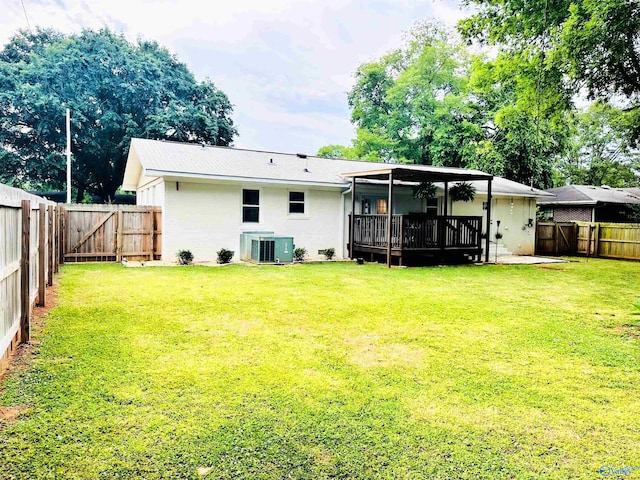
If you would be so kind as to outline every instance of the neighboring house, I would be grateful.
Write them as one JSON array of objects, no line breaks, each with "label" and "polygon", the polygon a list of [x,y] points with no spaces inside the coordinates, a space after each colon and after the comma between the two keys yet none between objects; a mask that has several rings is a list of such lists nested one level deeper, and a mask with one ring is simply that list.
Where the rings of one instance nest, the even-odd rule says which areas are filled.
[{"label": "neighboring house", "polygon": [[640,188],[613,188],[605,186],[600,187],[584,185],[569,185],[545,190],[555,196],[542,199],[538,202],[545,219],[561,222],[583,221],[588,222],[626,222],[637,221],[635,205],[640,205]]},{"label": "neighboring house", "polygon": [[536,198],[548,195],[541,191],[478,171],[439,167],[397,165],[306,156],[302,154],[288,154],[140,139],[132,139],[122,189],[137,192],[137,204],[162,206],[162,259],[171,260],[179,249],[190,249],[198,261],[215,260],[217,250],[223,247],[236,251],[235,261],[246,255],[246,247],[241,251],[241,235],[246,232],[270,232],[278,236],[293,238],[296,247],[305,247],[312,258],[321,256],[321,250],[335,248],[337,257],[348,257],[352,180],[347,174],[392,169],[398,172],[410,172],[449,180],[472,178],[477,185],[478,191],[474,202],[444,202],[445,189],[443,182],[439,183],[437,199],[416,199],[413,194],[414,182],[394,182],[392,212],[388,212],[388,182],[365,178],[358,180],[354,202],[356,215],[376,215],[382,222],[387,214],[412,214],[433,218],[444,215],[472,215],[479,219],[482,231],[476,230],[474,240],[480,245],[480,234],[486,232],[486,207],[488,181],[493,185],[491,224],[489,238],[493,239],[499,219],[504,244],[515,254],[534,254]]}]

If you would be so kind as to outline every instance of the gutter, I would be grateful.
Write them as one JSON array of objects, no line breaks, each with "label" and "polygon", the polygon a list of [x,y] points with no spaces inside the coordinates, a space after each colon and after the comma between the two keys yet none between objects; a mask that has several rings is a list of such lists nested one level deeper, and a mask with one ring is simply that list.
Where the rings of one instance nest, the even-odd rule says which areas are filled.
[{"label": "gutter", "polygon": [[309,185],[322,187],[339,188],[344,188],[349,184],[343,183],[338,183],[296,180],[290,180],[267,178],[232,176],[201,174],[196,174],[187,172],[165,171],[161,170],[145,169],[144,174],[148,176],[153,176],[169,178],[176,177],[182,178],[201,179],[225,181],[232,181],[246,183],[266,183],[277,184],[300,185]]}]

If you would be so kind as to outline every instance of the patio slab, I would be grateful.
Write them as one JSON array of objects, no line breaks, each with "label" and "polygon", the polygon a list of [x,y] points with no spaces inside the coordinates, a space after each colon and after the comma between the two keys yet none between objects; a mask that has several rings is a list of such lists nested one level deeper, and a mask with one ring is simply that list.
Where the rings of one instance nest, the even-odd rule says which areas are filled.
[{"label": "patio slab", "polygon": [[536,256],[514,255],[497,255],[497,263],[500,264],[514,265],[523,264],[538,264],[561,263],[565,263],[569,261],[563,259],[557,258],[544,257]]}]

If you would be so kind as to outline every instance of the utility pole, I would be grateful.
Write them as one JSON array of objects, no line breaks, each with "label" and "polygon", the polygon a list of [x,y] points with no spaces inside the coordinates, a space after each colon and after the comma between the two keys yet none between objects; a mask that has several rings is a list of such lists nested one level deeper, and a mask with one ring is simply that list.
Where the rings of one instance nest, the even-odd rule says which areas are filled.
[{"label": "utility pole", "polygon": [[70,119],[70,110],[68,107],[66,110],[66,133],[67,145],[66,149],[67,163],[67,204],[71,204],[71,142]]}]

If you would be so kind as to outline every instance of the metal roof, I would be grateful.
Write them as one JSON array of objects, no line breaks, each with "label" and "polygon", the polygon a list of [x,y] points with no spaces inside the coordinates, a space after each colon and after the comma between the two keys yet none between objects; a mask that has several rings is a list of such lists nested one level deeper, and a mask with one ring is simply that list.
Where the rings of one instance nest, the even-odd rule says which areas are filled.
[{"label": "metal roof", "polygon": [[387,180],[391,171],[395,180],[414,182],[430,181],[434,182],[457,181],[486,180],[492,179],[493,175],[476,170],[446,167],[438,167],[422,165],[382,164],[377,164],[378,169],[372,170],[368,169],[361,171],[342,172],[342,177],[351,177],[380,180]]},{"label": "metal roof", "polygon": [[569,185],[561,187],[549,189],[546,192],[552,193],[555,197],[542,199],[538,203],[542,205],[594,205],[606,203],[621,204],[640,204],[640,196],[634,194],[632,189],[628,189],[582,185]]}]

